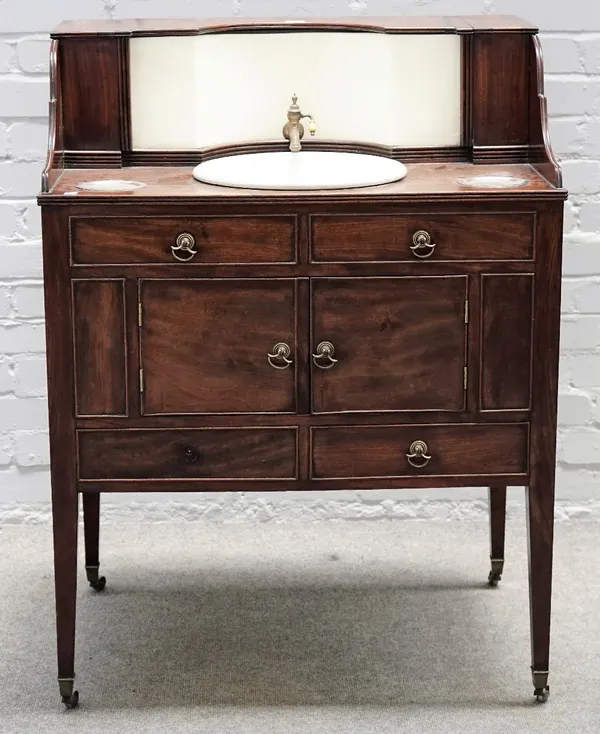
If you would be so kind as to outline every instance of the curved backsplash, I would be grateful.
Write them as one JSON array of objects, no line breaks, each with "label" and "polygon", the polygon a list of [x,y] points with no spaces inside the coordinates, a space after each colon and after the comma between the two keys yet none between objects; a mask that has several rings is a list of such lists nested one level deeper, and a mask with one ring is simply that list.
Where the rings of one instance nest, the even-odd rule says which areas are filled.
[{"label": "curved backsplash", "polygon": [[402,147],[457,146],[461,144],[461,37],[456,34],[398,34],[306,31],[282,33],[224,33],[190,36],[143,37],[130,39],[132,149],[190,149],[231,143],[280,139],[293,92],[303,112],[315,115],[318,139],[348,140]]}]

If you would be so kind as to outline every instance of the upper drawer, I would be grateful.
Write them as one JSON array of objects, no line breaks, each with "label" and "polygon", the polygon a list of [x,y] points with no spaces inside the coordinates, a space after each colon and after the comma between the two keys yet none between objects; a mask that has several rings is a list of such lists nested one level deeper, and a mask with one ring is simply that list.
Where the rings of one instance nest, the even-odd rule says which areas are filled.
[{"label": "upper drawer", "polygon": [[311,258],[313,262],[336,262],[373,261],[382,262],[430,260],[434,261],[531,260],[534,256],[534,213],[503,213],[499,214],[454,214],[442,215],[418,214],[402,216],[382,215],[354,216],[316,216],[311,218]]},{"label": "upper drawer", "polygon": [[297,224],[295,216],[266,216],[254,217],[240,216],[220,217],[205,216],[201,217],[133,217],[71,218],[72,265],[160,263],[217,264],[245,264],[292,263],[296,262],[297,240]]}]

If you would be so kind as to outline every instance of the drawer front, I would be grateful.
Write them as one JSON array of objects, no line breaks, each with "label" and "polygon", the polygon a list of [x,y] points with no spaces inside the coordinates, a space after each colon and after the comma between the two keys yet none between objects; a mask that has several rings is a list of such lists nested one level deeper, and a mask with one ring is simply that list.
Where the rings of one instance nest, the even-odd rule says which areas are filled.
[{"label": "drawer front", "polygon": [[382,478],[426,475],[433,476],[461,476],[526,475],[528,468],[528,424],[469,425],[410,425],[346,427],[316,427],[311,430],[312,450],[312,479],[349,478]]},{"label": "drawer front", "polygon": [[267,429],[161,429],[83,430],[78,432],[79,478],[83,480],[128,480],[145,479],[246,480],[295,479],[297,475],[297,429],[292,427]]},{"label": "drawer front", "polygon": [[510,213],[506,214],[468,214],[395,216],[387,215],[347,216],[316,216],[311,218],[311,261],[316,262],[391,262],[429,260],[434,261],[531,260],[534,256],[534,227],[535,215],[531,213]]},{"label": "drawer front", "polygon": [[71,222],[72,265],[160,263],[170,264],[183,262],[189,264],[245,264],[294,263],[296,259],[296,216],[230,217],[207,217],[137,217],[73,218]]}]

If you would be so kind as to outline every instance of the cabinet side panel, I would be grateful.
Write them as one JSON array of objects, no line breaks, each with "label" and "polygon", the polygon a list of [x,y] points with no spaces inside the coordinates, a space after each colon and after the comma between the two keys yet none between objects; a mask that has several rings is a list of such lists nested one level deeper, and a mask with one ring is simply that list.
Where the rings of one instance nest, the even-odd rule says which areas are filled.
[{"label": "cabinet side panel", "polygon": [[64,134],[65,150],[116,151],[121,150],[121,69],[119,39],[113,38],[63,39],[60,44],[60,60]]},{"label": "cabinet side panel", "polygon": [[530,403],[532,328],[533,275],[482,275],[482,354],[481,377],[481,410],[508,410],[529,409]]},{"label": "cabinet side panel", "polygon": [[123,415],[127,413],[125,322],[124,309],[124,279],[100,281],[73,281],[74,340],[75,344],[76,411],[78,416],[107,415]]},{"label": "cabinet side panel", "polygon": [[474,36],[473,123],[474,147],[491,146],[526,145],[529,139],[529,50],[530,38],[527,34],[511,33],[502,34],[485,33]]}]

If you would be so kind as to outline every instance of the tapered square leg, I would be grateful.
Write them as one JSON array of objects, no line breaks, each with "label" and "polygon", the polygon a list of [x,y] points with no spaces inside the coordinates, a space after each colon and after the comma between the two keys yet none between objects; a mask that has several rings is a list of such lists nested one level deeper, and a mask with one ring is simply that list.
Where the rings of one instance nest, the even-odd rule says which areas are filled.
[{"label": "tapered square leg", "polygon": [[549,694],[548,679],[551,611],[553,537],[553,487],[542,486],[538,484],[531,484],[528,490],[528,527],[530,606],[531,626],[532,668],[534,694],[539,702],[545,702]]},{"label": "tapered square leg", "polygon": [[100,514],[100,493],[83,493],[83,500],[84,535],[85,545],[85,560],[87,579],[90,586],[97,591],[101,591],[105,588],[106,580],[104,576],[99,576],[99,536]]},{"label": "tapered square leg", "polygon": [[495,486],[489,488],[489,508],[490,530],[490,552],[491,570],[488,577],[489,586],[496,587],[502,576],[504,564],[505,540],[506,510],[506,496],[507,494],[505,486]]},{"label": "tapered square leg", "polygon": [[75,674],[74,667],[76,610],[77,568],[78,496],[75,489],[71,491],[66,488],[64,492],[53,492],[53,519],[55,586],[57,630],[58,678],[60,694],[63,702],[69,708],[74,708],[78,702],[78,692],[73,690]]}]

